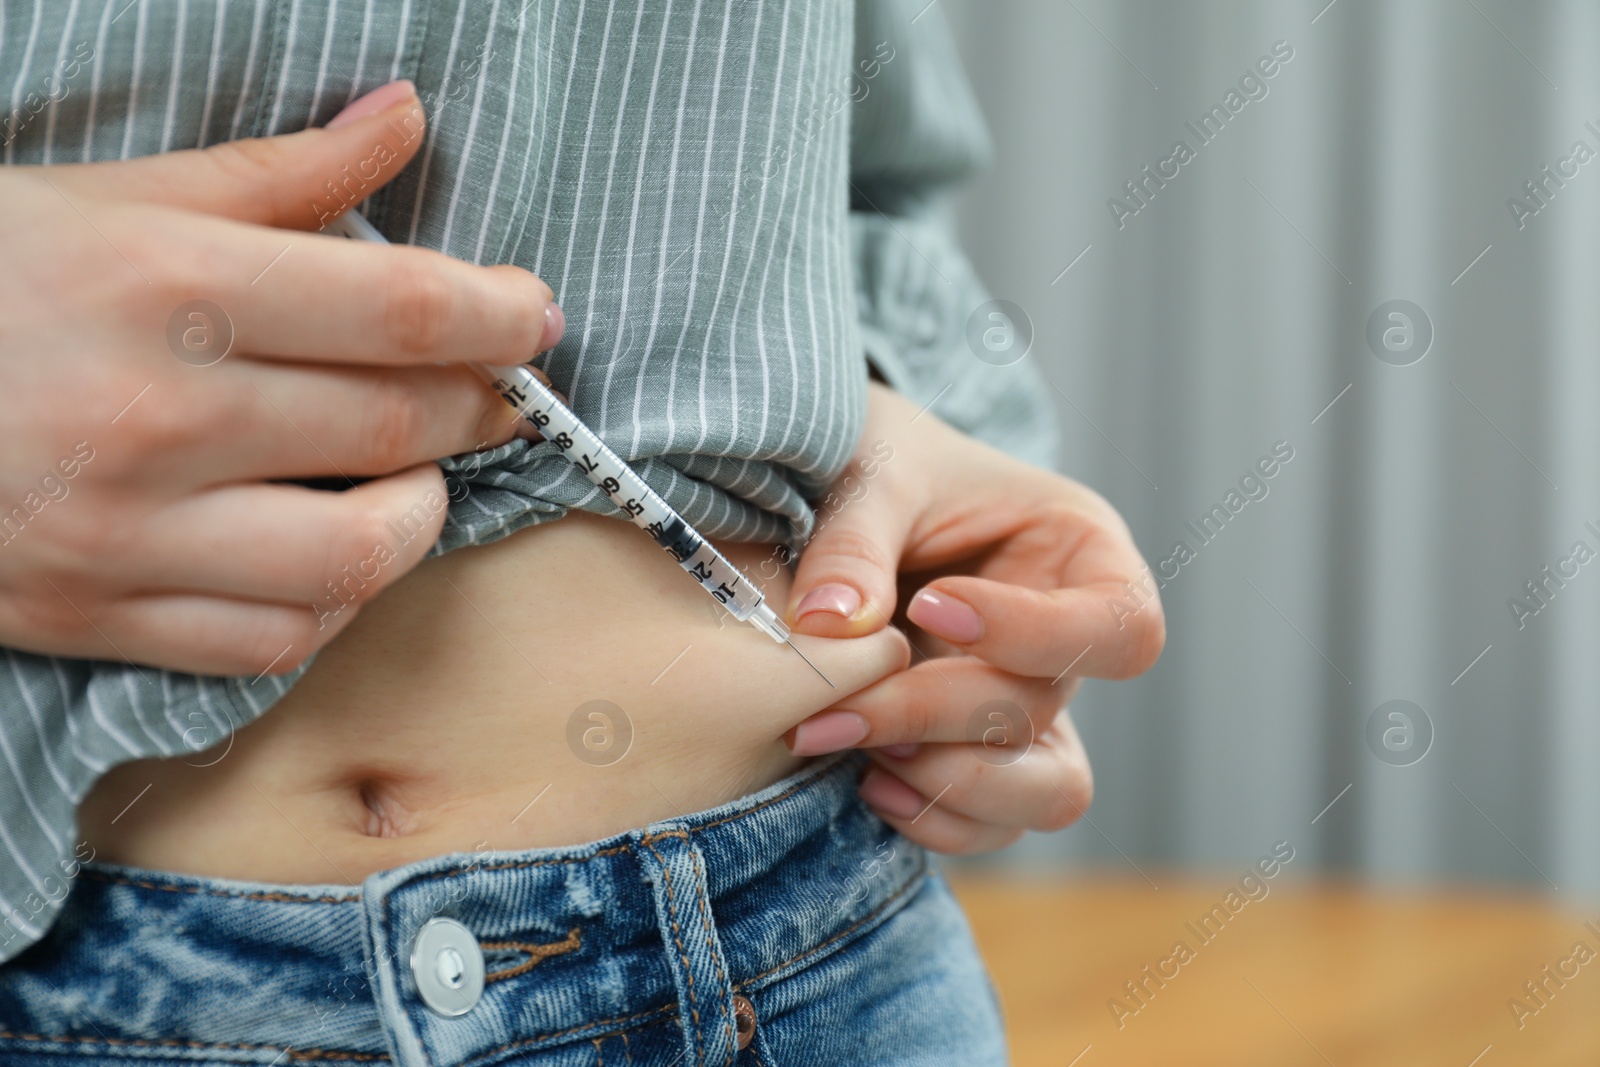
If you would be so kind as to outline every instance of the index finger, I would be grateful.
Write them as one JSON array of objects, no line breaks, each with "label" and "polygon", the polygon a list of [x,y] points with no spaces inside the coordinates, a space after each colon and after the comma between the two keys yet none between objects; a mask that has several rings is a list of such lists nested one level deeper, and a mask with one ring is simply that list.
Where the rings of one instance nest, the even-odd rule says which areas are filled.
[{"label": "index finger", "polygon": [[165,298],[152,301],[144,285],[134,295],[163,332],[168,327],[167,316],[190,300],[204,299],[221,308],[232,331],[234,348],[258,358],[394,365],[471,360],[494,364],[521,364],[541,350],[547,333],[559,336],[559,319],[550,287],[530,272],[511,266],[479,267],[428,249],[360,242],[341,237],[279,230],[157,207],[138,206],[125,212],[142,234],[127,233],[130,245],[151,231],[163,234],[159,257],[145,257],[140,269]]}]

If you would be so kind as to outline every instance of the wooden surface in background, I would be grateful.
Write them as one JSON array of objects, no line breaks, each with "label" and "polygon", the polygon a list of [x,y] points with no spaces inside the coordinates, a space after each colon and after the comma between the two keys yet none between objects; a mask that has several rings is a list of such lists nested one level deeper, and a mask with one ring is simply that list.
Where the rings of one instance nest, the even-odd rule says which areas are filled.
[{"label": "wooden surface in background", "polygon": [[[1505,1067],[1511,1065],[1598,1067],[1600,1060],[1600,914],[1566,913],[1531,897],[1374,891],[1273,881],[1268,896],[1243,906],[1206,945],[1189,928],[1232,888],[1226,878],[1176,880],[1151,871],[1159,891],[1140,878],[1058,882],[953,878],[1003,1002],[1016,1067],[1300,1067]],[[1195,953],[1162,988],[1147,980],[1142,1008],[1123,987],[1170,956],[1181,938]],[[1543,980],[1552,991],[1541,1008],[1523,986]],[[1506,1003],[1514,996],[1538,1012],[1516,1021]],[[1115,1019],[1107,1004],[1113,997],[1138,1013]],[[1541,973],[1546,966],[1571,973],[1563,988]],[[1581,964],[1571,957],[1580,940],[1598,955]]]}]

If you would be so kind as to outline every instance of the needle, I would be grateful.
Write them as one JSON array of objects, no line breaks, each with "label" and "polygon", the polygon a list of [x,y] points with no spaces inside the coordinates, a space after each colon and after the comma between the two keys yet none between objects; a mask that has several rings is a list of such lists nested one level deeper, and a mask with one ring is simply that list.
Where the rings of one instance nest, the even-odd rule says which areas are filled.
[{"label": "needle", "polygon": [[818,675],[832,688],[836,688],[826,677],[792,642],[786,638],[785,643],[789,645]]}]

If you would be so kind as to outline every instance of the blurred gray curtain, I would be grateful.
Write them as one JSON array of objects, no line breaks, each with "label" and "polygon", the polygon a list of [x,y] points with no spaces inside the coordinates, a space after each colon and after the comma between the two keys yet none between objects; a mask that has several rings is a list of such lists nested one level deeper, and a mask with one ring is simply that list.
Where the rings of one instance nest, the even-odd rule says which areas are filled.
[{"label": "blurred gray curtain", "polygon": [[[1326,1],[1186,4],[1100,0],[937,0],[954,26],[996,142],[996,165],[961,200],[964,239],[995,294],[1024,308],[1037,332],[1030,355],[1052,382],[1064,425],[1060,469],[1099,489],[1124,513],[1152,564],[1169,558],[1180,539],[1192,548],[1163,591],[1171,638],[1160,666],[1135,683],[1089,683],[1073,706],[1098,774],[1091,824],[1028,840],[993,863],[1087,866],[1232,869],[1286,839],[1298,849],[1293,868],[1406,884],[1459,879],[1594,896],[1600,887],[1600,559],[1580,563],[1576,543],[1600,553],[1600,161],[1577,161],[1576,141],[1600,154],[1600,5],[1588,3]],[[1294,54],[1163,186],[1146,180],[1209,110],[1282,40]],[[1371,315],[1390,300],[1411,301],[1432,321],[1432,345],[1421,360],[1379,359],[1366,334]],[[1278,441],[1294,449],[1290,460],[1205,542],[1195,527]],[[1410,701],[1432,725],[1431,747],[1404,755],[1406,719],[1368,720],[1389,701]]]}]

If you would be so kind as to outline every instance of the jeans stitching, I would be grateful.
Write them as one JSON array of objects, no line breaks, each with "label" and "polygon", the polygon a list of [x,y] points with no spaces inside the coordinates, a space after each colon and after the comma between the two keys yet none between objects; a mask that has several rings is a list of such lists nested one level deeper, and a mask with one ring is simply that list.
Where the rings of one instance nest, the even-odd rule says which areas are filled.
[{"label": "jeans stitching", "polygon": [[[0,1030],[0,1039],[11,1039],[35,1042],[60,1043],[103,1044],[113,1046],[128,1045],[146,1047],[177,1047],[199,1049],[225,1049],[241,1051],[260,1051],[283,1050],[285,1046],[272,1044],[202,1042],[190,1039],[151,1039],[119,1038],[85,1035],[67,1035],[55,1036]],[[364,1053],[345,1050],[316,1048],[296,1050],[289,1048],[289,1060],[346,1059],[373,1062],[387,1062],[391,1058],[385,1053]]]},{"label": "jeans stitching", "polygon": [[640,1029],[646,1024],[637,1021],[657,1015],[663,1015],[675,1012],[679,1006],[675,1001],[666,1005],[632,1015],[589,1022],[563,1030],[521,1039],[485,1050],[467,1062],[477,1063],[506,1051],[548,1041],[587,1029],[619,1023],[635,1024],[622,1029],[607,1032],[599,1036],[622,1035],[628,1030]]},{"label": "jeans stitching", "polygon": [[274,892],[235,892],[198,886],[172,885],[137,879],[81,868],[77,876],[104,883],[131,886],[151,890],[213,896],[237,899],[246,899],[277,903],[314,904],[359,903],[359,895],[333,896],[329,895],[315,896]]},{"label": "jeans stitching", "polygon": [[528,958],[511,968],[485,974],[485,982],[492,982],[519,976],[529,971],[542,960],[580,950],[582,945],[581,929],[574,927],[569,932],[566,938],[560,941],[543,943],[508,941],[482,942],[480,947],[485,950],[514,950],[527,954]]},{"label": "jeans stitching", "polygon": [[[694,1022],[694,1035],[698,1063],[704,1067],[704,1052],[699,1030],[699,1016],[694,988],[693,969],[683,945],[676,915],[676,907],[670,871],[664,859],[654,845],[651,838],[646,837],[645,844],[655,856],[661,867],[667,898],[670,925],[684,966],[691,1016]],[[656,836],[678,836],[679,831]]]},{"label": "jeans stitching", "polygon": [[590,855],[548,860],[509,861],[505,863],[468,865],[457,869],[429,872],[418,875],[409,880],[408,884],[422,881],[458,877],[476,872],[519,869],[585,863],[598,858],[622,854],[632,851],[631,846],[623,845],[597,851]]},{"label": "jeans stitching", "polygon": [[695,866],[700,882],[695,895],[703,927],[705,931],[707,948],[713,962],[718,978],[718,1007],[723,1016],[730,1049],[737,1051],[734,1021],[728,1010],[728,999],[731,995],[731,989],[721,964],[720,952],[716,946],[707,903],[708,879],[699,851],[690,843],[691,861]]}]

